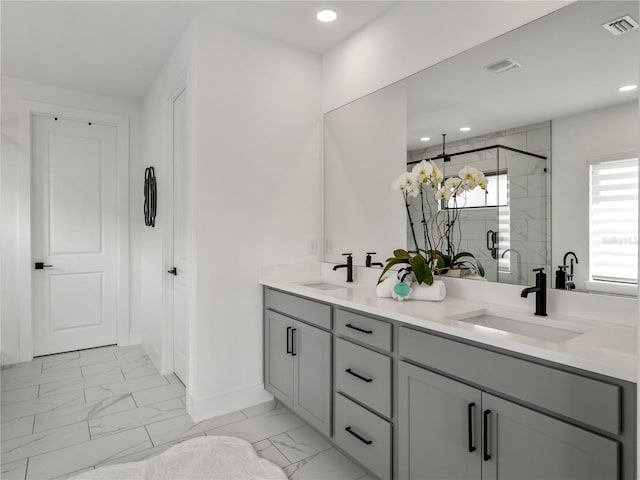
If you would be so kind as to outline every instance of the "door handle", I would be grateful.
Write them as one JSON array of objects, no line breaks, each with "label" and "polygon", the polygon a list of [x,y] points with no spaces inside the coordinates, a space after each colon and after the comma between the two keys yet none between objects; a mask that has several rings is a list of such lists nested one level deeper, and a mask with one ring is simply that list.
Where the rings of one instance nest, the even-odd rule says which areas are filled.
[{"label": "door handle", "polygon": [[489,452],[489,417],[491,413],[491,410],[485,410],[483,414],[483,444],[484,442],[483,449],[483,459],[485,462],[490,460],[491,456]]},{"label": "door handle", "polygon": [[476,449],[474,442],[473,426],[475,403],[468,403],[468,451],[473,453]]},{"label": "door handle", "polygon": [[37,270],[41,270],[45,268],[50,268],[54,266],[48,264],[44,264],[44,262],[35,262],[35,269]]},{"label": "door handle", "polygon": [[171,274],[175,276],[177,276],[177,269],[178,268],[174,267],[172,269],[167,271],[167,273]]},{"label": "door handle", "polygon": [[491,256],[493,259],[497,259],[497,253],[498,247],[497,249],[498,237],[497,232],[492,230],[488,230],[486,236],[486,245],[487,249],[491,252]]}]

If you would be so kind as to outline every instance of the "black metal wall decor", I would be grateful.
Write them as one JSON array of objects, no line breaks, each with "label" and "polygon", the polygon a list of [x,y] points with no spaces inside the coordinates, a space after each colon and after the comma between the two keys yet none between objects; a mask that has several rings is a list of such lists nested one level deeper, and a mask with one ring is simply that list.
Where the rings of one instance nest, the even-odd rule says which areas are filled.
[{"label": "black metal wall decor", "polygon": [[157,208],[157,188],[154,167],[147,167],[145,170],[144,197],[144,209],[145,225],[148,226],[155,227],[155,223]]}]

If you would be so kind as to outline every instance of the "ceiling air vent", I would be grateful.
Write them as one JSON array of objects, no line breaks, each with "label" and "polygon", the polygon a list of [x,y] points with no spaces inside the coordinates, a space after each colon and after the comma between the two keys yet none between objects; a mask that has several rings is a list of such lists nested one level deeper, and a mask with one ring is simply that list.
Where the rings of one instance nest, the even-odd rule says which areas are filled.
[{"label": "ceiling air vent", "polygon": [[628,32],[638,28],[639,26],[638,22],[628,15],[624,16],[624,17],[604,23],[602,26],[612,34],[617,36]]},{"label": "ceiling air vent", "polygon": [[499,74],[522,66],[520,64],[511,59],[504,59],[492,63],[483,67],[486,69],[496,74]]}]

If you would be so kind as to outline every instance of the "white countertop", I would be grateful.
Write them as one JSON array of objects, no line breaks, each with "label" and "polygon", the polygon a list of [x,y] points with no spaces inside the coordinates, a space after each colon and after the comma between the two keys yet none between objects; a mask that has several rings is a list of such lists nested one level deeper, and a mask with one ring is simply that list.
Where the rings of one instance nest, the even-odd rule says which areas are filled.
[{"label": "white countertop", "polygon": [[[298,279],[294,281],[271,279],[261,281],[263,285],[298,295],[390,319],[480,343],[632,382],[637,382],[637,335],[635,327],[607,323],[567,316],[534,317],[530,311],[522,309],[450,296],[441,302],[432,302],[411,300],[400,302],[390,298],[377,298],[374,285],[352,285],[332,280],[328,282],[346,287],[333,290],[321,290],[301,284],[326,281],[318,278],[310,278],[305,281]],[[550,342],[459,321],[459,320],[487,313],[550,326],[562,326],[566,324],[586,332],[563,342]]]}]

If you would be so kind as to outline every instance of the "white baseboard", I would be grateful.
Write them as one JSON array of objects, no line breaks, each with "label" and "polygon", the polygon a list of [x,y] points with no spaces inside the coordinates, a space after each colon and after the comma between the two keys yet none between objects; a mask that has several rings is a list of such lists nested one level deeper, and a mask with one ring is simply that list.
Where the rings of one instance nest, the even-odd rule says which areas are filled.
[{"label": "white baseboard", "polygon": [[274,397],[264,389],[264,383],[258,384],[236,390],[202,398],[195,398],[190,395],[188,401],[190,408],[189,412],[193,420],[196,422],[209,418],[221,415],[258,404],[273,400]]},{"label": "white baseboard", "polygon": [[131,333],[130,332],[129,337],[128,345],[136,345],[141,343],[141,335],[138,333]]}]

